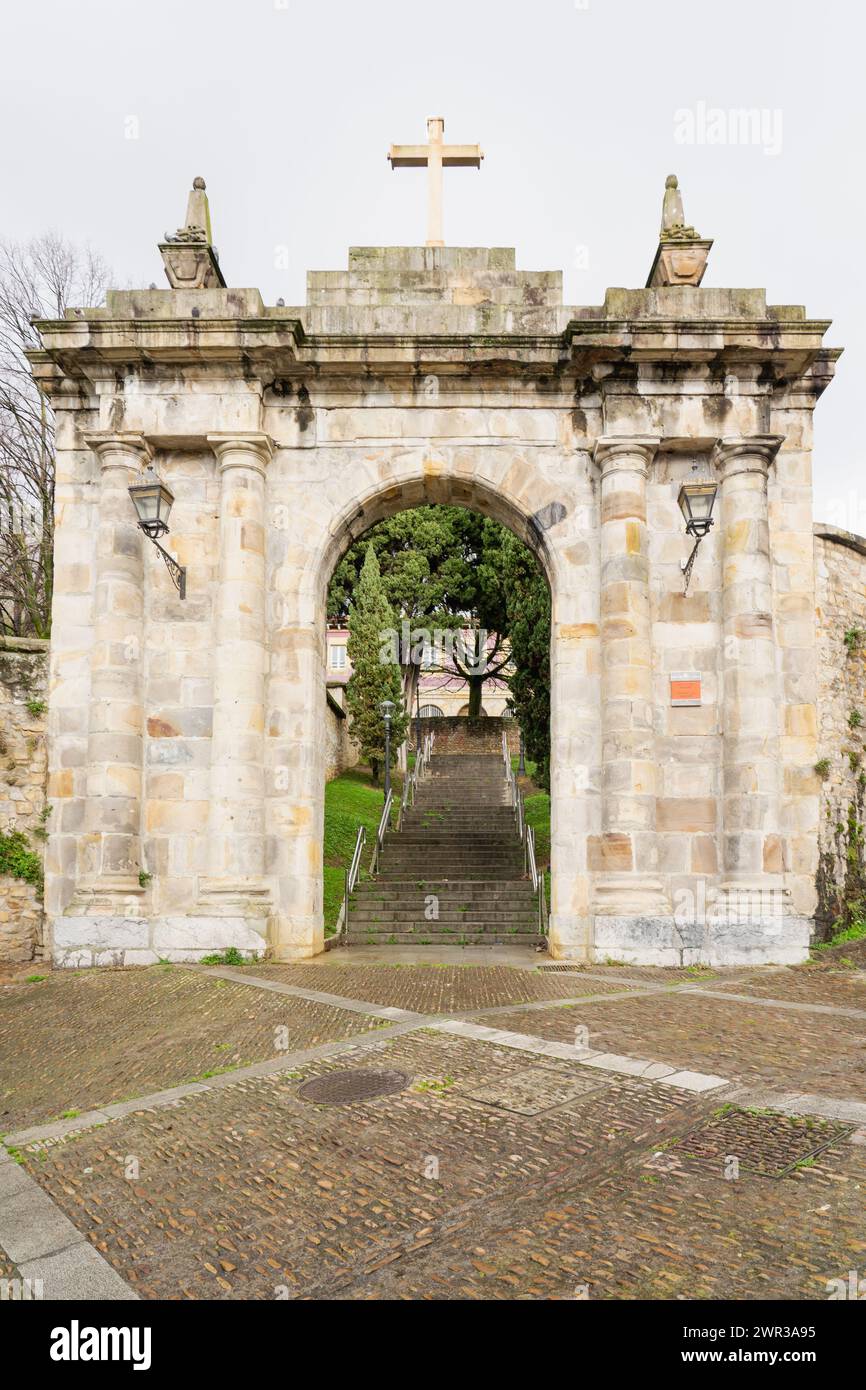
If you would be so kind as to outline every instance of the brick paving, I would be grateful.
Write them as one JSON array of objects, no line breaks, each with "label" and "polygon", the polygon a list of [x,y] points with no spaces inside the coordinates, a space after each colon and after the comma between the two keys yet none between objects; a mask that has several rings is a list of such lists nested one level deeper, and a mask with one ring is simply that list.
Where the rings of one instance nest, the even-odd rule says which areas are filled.
[{"label": "brick paving", "polygon": [[142,1094],[289,1051],[369,1031],[376,1021],[340,1009],[276,995],[186,969],[157,967],[141,971],[54,972],[44,983],[9,985],[0,990],[0,1133]]},{"label": "brick paving", "polygon": [[[531,1033],[556,1042],[575,1043],[577,1028],[589,1031],[586,1045],[595,1050],[617,1052],[749,1082],[820,1093],[842,1099],[866,1100],[866,1020],[778,1010],[766,1003],[756,1007],[739,1001],[723,1001],[685,992],[672,995],[638,994],[627,1000],[593,1002],[591,1006],[557,1005],[531,1014]],[[525,1013],[505,1010],[485,1017],[485,1022],[505,1031],[527,1029]]]}]

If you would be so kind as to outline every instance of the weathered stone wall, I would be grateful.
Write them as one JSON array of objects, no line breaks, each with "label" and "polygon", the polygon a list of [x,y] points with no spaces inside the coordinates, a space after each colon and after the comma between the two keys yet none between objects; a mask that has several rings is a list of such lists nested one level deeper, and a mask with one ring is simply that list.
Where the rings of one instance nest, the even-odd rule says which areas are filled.
[{"label": "weathered stone wall", "polygon": [[864,734],[866,730],[866,539],[819,523],[815,528],[815,553],[819,688],[819,730],[816,780],[821,786],[817,920],[820,934],[825,934],[832,923],[843,913],[844,904],[860,895],[864,890],[862,832],[866,778],[864,767]]},{"label": "weathered stone wall", "polygon": [[[27,834],[31,849],[41,857],[46,791],[45,700],[47,696],[47,641],[0,637],[0,831],[6,834],[17,831]],[[43,913],[41,890],[26,880],[8,875],[0,875],[0,963],[22,963],[41,958],[43,949]]]},{"label": "weathered stone wall", "polygon": [[336,698],[329,690],[327,694],[324,727],[324,734],[326,742],[326,780],[330,780],[349,768],[356,766],[359,760],[359,749],[350,735],[350,724],[346,713]]}]

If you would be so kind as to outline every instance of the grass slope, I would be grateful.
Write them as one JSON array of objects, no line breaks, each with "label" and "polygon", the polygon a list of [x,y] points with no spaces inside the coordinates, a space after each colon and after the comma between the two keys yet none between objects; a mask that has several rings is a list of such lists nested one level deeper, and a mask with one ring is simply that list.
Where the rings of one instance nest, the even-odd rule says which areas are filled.
[{"label": "grass slope", "polygon": [[367,838],[362,860],[364,877],[369,864],[376,832],[383,807],[383,789],[373,785],[370,770],[359,766],[326,783],[325,796],[323,861],[324,893],[324,918],[326,935],[331,935],[335,928],[345,888],[345,871],[351,863],[359,825],[366,826]]}]

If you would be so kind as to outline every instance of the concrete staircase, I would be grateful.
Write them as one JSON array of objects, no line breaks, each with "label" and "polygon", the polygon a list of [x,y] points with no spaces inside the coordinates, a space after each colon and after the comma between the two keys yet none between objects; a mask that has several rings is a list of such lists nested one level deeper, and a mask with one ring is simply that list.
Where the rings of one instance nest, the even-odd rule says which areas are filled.
[{"label": "concrete staircase", "polygon": [[540,944],[536,898],[530,879],[524,876],[524,850],[517,832],[501,756],[495,755],[432,755],[429,775],[419,785],[415,805],[406,811],[400,831],[386,835],[377,877],[358,885],[350,904],[348,941],[353,944],[436,945],[511,945]]}]

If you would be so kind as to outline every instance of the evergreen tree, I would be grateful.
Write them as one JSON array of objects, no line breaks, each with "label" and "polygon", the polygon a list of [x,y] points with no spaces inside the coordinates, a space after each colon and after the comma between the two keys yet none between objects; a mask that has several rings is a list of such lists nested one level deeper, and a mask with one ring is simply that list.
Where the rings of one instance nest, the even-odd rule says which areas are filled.
[{"label": "evergreen tree", "polygon": [[395,704],[391,719],[391,764],[406,735],[406,723],[400,669],[387,634],[396,630],[395,618],[384,588],[374,545],[370,544],[353,593],[349,617],[348,657],[352,666],[352,674],[346,689],[347,706],[352,719],[351,732],[360,747],[362,759],[370,765],[375,783],[385,762],[385,727],[380,705],[386,699]]},{"label": "evergreen tree", "polygon": [[551,600],[548,585],[533,554],[517,537],[508,532],[502,546],[502,581],[506,596],[507,620],[513,669],[508,678],[510,693],[509,703],[524,735],[526,754],[537,765],[535,782],[549,790],[550,770],[550,672]]}]

